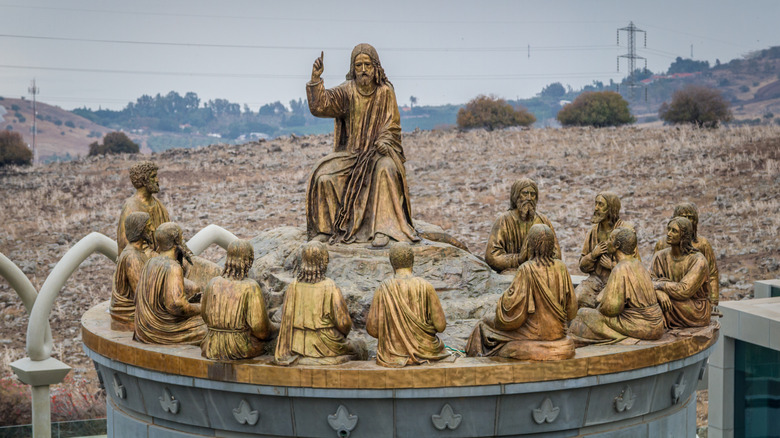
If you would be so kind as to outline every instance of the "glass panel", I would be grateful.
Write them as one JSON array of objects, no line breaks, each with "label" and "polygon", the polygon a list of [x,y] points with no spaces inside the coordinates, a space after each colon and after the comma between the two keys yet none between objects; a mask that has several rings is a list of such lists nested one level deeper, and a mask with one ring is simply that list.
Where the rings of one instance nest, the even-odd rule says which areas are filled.
[{"label": "glass panel", "polygon": [[735,430],[735,438],[780,438],[780,351],[774,350],[739,340],[735,340],[734,412]]}]

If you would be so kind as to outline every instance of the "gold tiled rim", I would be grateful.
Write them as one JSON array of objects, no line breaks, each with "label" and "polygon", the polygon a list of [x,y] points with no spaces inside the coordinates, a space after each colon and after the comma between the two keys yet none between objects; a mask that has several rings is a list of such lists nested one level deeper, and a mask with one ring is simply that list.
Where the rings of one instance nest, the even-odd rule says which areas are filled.
[{"label": "gold tiled rim", "polygon": [[717,341],[719,325],[714,323],[707,327],[691,331],[690,336],[677,338],[672,342],[630,346],[592,346],[578,349],[575,358],[567,360],[540,362],[518,361],[496,358],[460,358],[456,362],[392,369],[381,367],[370,361],[356,361],[334,366],[305,366],[285,367],[270,365],[267,357],[235,362],[219,362],[203,358],[199,347],[178,345],[168,346],[143,344],[132,340],[132,332],[111,330],[108,302],[104,302],[85,312],[82,318],[82,340],[89,349],[101,355],[126,364],[170,374],[230,382],[275,386],[352,389],[387,389],[457,387],[546,381],[576,378],[628,371],[683,359],[705,350]]}]

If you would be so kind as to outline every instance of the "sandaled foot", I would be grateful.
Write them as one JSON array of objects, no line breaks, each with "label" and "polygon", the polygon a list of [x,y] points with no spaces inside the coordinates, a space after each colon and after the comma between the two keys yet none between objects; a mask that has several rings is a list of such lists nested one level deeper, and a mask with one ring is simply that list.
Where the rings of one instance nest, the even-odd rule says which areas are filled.
[{"label": "sandaled foot", "polygon": [[377,233],[371,243],[373,247],[383,247],[387,246],[390,240],[389,236],[386,235],[381,233]]},{"label": "sandaled foot", "polygon": [[310,240],[313,241],[325,243],[329,240],[331,236],[327,234],[321,233],[319,233],[314,237]]}]

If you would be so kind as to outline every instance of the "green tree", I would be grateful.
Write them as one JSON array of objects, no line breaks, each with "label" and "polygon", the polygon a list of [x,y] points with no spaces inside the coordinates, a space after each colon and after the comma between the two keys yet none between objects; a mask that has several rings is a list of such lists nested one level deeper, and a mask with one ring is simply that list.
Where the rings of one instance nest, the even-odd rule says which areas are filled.
[{"label": "green tree", "polygon": [[21,135],[17,132],[13,132],[8,130],[0,131],[0,167],[8,165],[30,165],[32,162],[32,151],[28,148]]},{"label": "green tree", "polygon": [[671,104],[664,102],[659,109],[659,117],[666,122],[674,124],[690,123],[702,127],[716,128],[721,122],[729,122],[733,117],[728,103],[719,90],[713,88],[697,85],[689,85],[673,93]]},{"label": "green tree", "polygon": [[541,92],[541,96],[543,97],[560,98],[566,94],[566,90],[564,86],[559,82],[555,82],[546,86]]},{"label": "green tree", "polygon": [[697,61],[690,59],[684,59],[678,56],[674,62],[672,62],[667,73],[668,74],[697,72],[704,71],[709,69],[709,61]]},{"label": "green tree", "polygon": [[140,149],[138,145],[129,138],[125,133],[117,131],[106,134],[103,140],[103,144],[95,142],[89,145],[89,151],[88,156],[111,154],[132,153],[138,153]]},{"label": "green tree", "polygon": [[611,91],[601,91],[599,92],[585,92],[581,94],[571,103],[564,106],[558,113],[556,117],[563,126],[591,126],[595,127],[618,126],[634,123],[635,119],[630,112],[628,102],[618,93]]},{"label": "green tree", "polygon": [[457,124],[460,129],[484,128],[488,130],[499,129],[514,126],[529,126],[535,122],[536,118],[523,107],[515,108],[504,100],[494,96],[490,96],[480,95],[470,101],[462,108],[457,112]]}]

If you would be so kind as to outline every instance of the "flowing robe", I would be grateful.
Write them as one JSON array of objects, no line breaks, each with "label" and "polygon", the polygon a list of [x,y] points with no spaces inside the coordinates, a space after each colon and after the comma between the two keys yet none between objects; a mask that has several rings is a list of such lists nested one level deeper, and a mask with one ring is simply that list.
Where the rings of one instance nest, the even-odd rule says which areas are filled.
[{"label": "flowing robe", "polygon": [[499,272],[517,268],[520,264],[520,257],[522,253],[527,260],[527,248],[525,244],[528,233],[531,227],[536,224],[545,224],[552,230],[555,241],[555,258],[561,259],[561,250],[551,222],[544,215],[536,213],[533,221],[525,222],[521,220],[516,209],[509,211],[502,213],[494,223],[487,244],[485,260],[493,269]]},{"label": "flowing robe", "polygon": [[112,295],[109,310],[112,320],[131,328],[134,321],[135,307],[135,292],[142,271],[145,264],[152,255],[157,255],[149,250],[139,250],[133,244],[126,246],[118,258],[112,288]]},{"label": "flowing robe", "polygon": [[264,341],[270,338],[272,327],[267,312],[261,289],[257,282],[251,279],[237,280],[215,277],[209,283],[201,301],[202,317],[208,328],[207,334],[201,345],[202,355],[210,359],[223,360],[236,360],[259,356],[264,348]]},{"label": "flowing robe", "polygon": [[122,208],[117,229],[117,236],[118,254],[121,254],[124,248],[128,243],[125,231],[125,220],[127,216],[134,212],[147,212],[150,216],[151,228],[152,234],[160,224],[170,221],[168,211],[156,197],[152,195],[149,205],[136,195],[133,195],[126,200]]},{"label": "flowing robe", "polygon": [[582,308],[570,326],[569,334],[577,343],[614,343],[629,337],[646,340],[660,339],[664,333],[664,316],[658,303],[650,274],[637,258],[629,258],[620,262],[614,267],[602,292],[598,309]]},{"label": "flowing robe", "polygon": [[378,339],[376,360],[377,364],[388,367],[400,367],[428,363],[446,358],[449,354],[435,333],[443,332],[446,327],[445,315],[435,290],[431,284],[422,278],[407,276],[396,276],[382,282],[375,293],[366,322],[366,331],[372,336]]},{"label": "flowing robe", "polygon": [[520,359],[548,360],[570,358],[574,356],[574,345],[572,340],[567,337],[567,324],[577,315],[577,303],[570,276],[563,262],[555,259],[551,266],[544,266],[535,259],[524,263],[520,266],[511,285],[502,295],[496,307],[496,313],[493,321],[480,321],[470,336],[466,349],[468,356],[502,356]]},{"label": "flowing robe", "polygon": [[[606,239],[600,241],[598,230],[600,224],[595,224],[588,233],[584,244],[579,262],[579,267],[582,272],[589,275],[577,288],[575,292],[579,303],[579,307],[587,307],[596,308],[596,297],[603,288],[610,274],[611,270],[600,265],[599,261],[600,257],[595,259],[589,255],[593,249]],[[622,227],[634,229],[631,224],[619,218],[614,225],[613,230]],[[637,249],[632,255],[637,259],[642,260]],[[617,262],[615,258],[606,253],[602,256],[610,257],[614,265]]]},{"label": "flowing robe", "polygon": [[667,324],[670,328],[681,328],[707,326],[710,322],[711,308],[708,279],[709,275],[709,267],[705,256],[698,251],[682,256],[677,259],[672,255],[672,248],[667,248],[655,253],[651,263],[652,267],[652,274],[654,281],[664,281],[662,291],[671,298],[672,310],[664,313]]},{"label": "flowing robe", "polygon": [[[325,89],[322,80],[307,84],[307,94],[310,111],[314,116],[335,118],[335,150],[317,163],[310,177],[307,190],[307,231],[310,239],[320,233],[332,235],[335,241],[342,240],[346,243],[371,241],[377,233],[382,233],[398,241],[419,241],[412,224],[411,209],[404,165],[405,158],[401,144],[400,117],[393,88],[386,84],[378,86],[372,95],[364,96],[358,91],[356,83],[351,79],[332,89]],[[389,149],[386,156],[376,150],[380,143]]]},{"label": "flowing robe", "polygon": [[[719,296],[720,278],[715,255],[711,245],[705,237],[698,236],[696,240],[692,242],[692,246],[700,251],[704,255],[707,260],[709,269],[709,277],[708,279],[710,295],[710,300],[713,305],[717,305],[719,301]],[[657,242],[654,252],[656,252],[669,247],[664,237]]]},{"label": "flowing robe", "polygon": [[352,325],[347,306],[340,290],[331,279],[327,278],[315,284],[301,282],[296,280],[289,285],[285,293],[280,329],[275,354],[276,362],[289,363],[297,356],[312,358],[324,358],[341,356],[351,354],[352,350],[346,338]]},{"label": "flowing robe", "polygon": [[201,305],[190,303],[181,265],[176,261],[164,256],[156,256],[147,261],[142,272],[136,291],[136,306],[134,339],[143,343],[172,344],[180,343],[198,345],[203,339],[206,333],[206,327],[200,315]]}]

